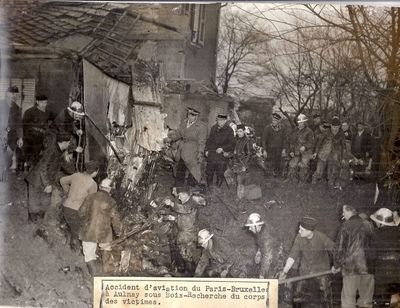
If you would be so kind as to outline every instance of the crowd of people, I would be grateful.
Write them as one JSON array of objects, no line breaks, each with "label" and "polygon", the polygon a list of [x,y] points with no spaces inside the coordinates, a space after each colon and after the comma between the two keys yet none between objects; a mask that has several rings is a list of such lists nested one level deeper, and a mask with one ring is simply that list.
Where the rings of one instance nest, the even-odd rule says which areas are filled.
[{"label": "crowd of people", "polygon": [[[329,122],[314,114],[311,125],[304,113],[297,116],[293,128],[285,124],[280,114],[272,113],[271,123],[264,128],[260,145],[255,144],[244,124],[231,122],[226,113],[217,114],[215,123],[208,134],[206,124],[200,120],[200,112],[194,108],[188,108],[187,117],[177,130],[171,132],[165,142],[173,145],[175,163],[173,197],[164,199],[162,203],[161,219],[175,223],[176,235],[169,239],[177,248],[177,254],[173,258],[178,271],[187,276],[247,277],[230,242],[206,229],[198,231],[197,218],[198,208],[208,205],[204,195],[219,189],[232,176],[239,192],[244,186],[252,157],[257,156],[267,176],[282,177],[287,181],[295,181],[302,185],[308,182],[312,185],[325,181],[331,189],[341,189],[355,176],[362,177],[371,173],[372,163],[371,138],[362,122],[357,123],[357,130],[353,135],[347,123],[334,116]],[[76,101],[72,103],[52,119],[47,111],[47,96],[41,95],[36,96],[36,104],[23,114],[17,103],[18,87],[10,87],[7,125],[3,148],[8,154],[10,169],[24,177],[28,188],[28,210],[29,220],[35,223],[46,219],[46,215],[61,204],[63,218],[68,224],[71,235],[71,248],[78,249],[82,246],[84,258],[92,275],[99,274],[98,250],[111,250],[114,237],[123,236],[124,230],[116,201],[111,194],[113,183],[109,178],[103,178],[98,186],[95,180],[99,171],[98,163],[88,160],[81,169],[75,164],[76,156],[81,155],[83,150],[81,141],[84,133],[84,113],[82,104]],[[299,263],[300,275],[316,274],[325,307],[332,307],[332,294],[331,283],[327,271],[333,273],[342,272],[343,284],[341,299],[342,307],[372,307],[374,292],[391,295],[397,292],[400,279],[399,267],[394,263],[400,261],[399,220],[397,213],[385,208],[380,209],[368,218],[350,205],[343,205],[343,222],[335,242],[316,229],[317,221],[311,217],[304,217],[299,223],[299,231],[284,267],[279,274],[279,279],[284,280],[295,263]],[[272,242],[270,231],[259,213],[251,213],[244,226],[254,235],[256,250],[253,263],[260,264],[259,278],[274,278],[270,268],[276,248]],[[293,301],[297,306],[304,302],[304,292],[309,280],[303,280],[296,285]],[[391,249],[388,253],[383,244],[387,239],[392,239]],[[161,206],[152,202],[151,207],[156,210]],[[392,275],[392,279],[388,279],[384,269]]]},{"label": "crowd of people", "polygon": [[[175,186],[185,186],[187,193],[200,191],[212,193],[215,187],[220,187],[229,175],[234,174],[238,190],[242,186],[245,175],[248,171],[250,159],[256,151],[263,162],[262,166],[267,176],[282,177],[287,181],[294,182],[304,185],[310,181],[312,185],[325,182],[332,189],[341,189],[355,178],[370,177],[373,158],[372,151],[372,139],[363,122],[357,122],[357,132],[352,133],[349,128],[349,124],[335,116],[329,121],[323,119],[318,115],[314,115],[312,123],[308,126],[309,118],[303,114],[298,115],[293,128],[284,125],[280,114],[272,113],[271,124],[265,126],[261,140],[261,147],[248,137],[248,128],[244,125],[230,122],[226,114],[219,114],[207,137],[205,124],[200,124],[199,111],[189,107],[188,116],[177,131],[172,132],[167,142],[179,141],[175,157],[179,170],[175,169]],[[322,296],[322,304],[326,307],[332,307],[332,291],[330,275],[342,271],[343,283],[341,298],[341,306],[346,308],[355,307],[372,307],[378,300],[389,304],[391,295],[399,292],[400,270],[394,263],[400,261],[400,237],[398,213],[385,208],[380,209],[368,218],[350,205],[343,205],[343,223],[335,241],[316,229],[317,221],[311,217],[304,217],[299,223],[299,231],[285,265],[279,275],[279,279],[284,280],[294,264],[299,264],[299,275],[315,274]],[[206,229],[198,231],[198,244],[204,249],[195,271],[195,276],[203,276],[207,267],[207,275],[242,277],[246,275],[235,264],[235,254],[229,245]],[[255,235],[257,251],[253,262],[261,264],[259,278],[273,278],[269,270],[274,252],[271,237],[259,213],[251,213],[245,225],[251,233]],[[307,300],[305,296],[309,280],[302,280],[296,284],[293,300],[293,307],[299,307]],[[390,250],[384,250],[383,235],[390,239]],[[206,164],[204,177],[200,174],[205,160]],[[374,299],[374,293],[384,299]],[[197,170],[196,176],[190,172]]]}]

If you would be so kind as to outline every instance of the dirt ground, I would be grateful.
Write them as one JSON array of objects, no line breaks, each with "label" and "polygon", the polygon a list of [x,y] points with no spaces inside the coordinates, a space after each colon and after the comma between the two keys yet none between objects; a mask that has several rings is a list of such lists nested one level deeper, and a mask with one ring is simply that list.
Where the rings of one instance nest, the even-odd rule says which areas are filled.
[{"label": "dirt ground", "polygon": [[[70,250],[67,239],[60,230],[58,236],[59,240],[50,244],[44,241],[41,237],[35,236],[37,225],[27,221],[26,189],[24,181],[19,180],[12,173],[6,182],[0,182],[0,255],[1,259],[0,276],[0,304],[5,305],[60,307],[90,307],[92,282],[83,260],[83,256]],[[349,203],[370,213],[375,190],[374,184],[362,183],[353,183],[343,190],[328,190],[324,184],[299,186],[291,183],[284,183],[281,179],[265,178],[261,169],[254,168],[250,172],[247,183],[261,185],[263,194],[261,199],[254,201],[235,201],[235,190],[224,185],[221,189],[207,196],[208,206],[199,210],[199,228],[210,228],[215,233],[225,237],[237,246],[237,251],[241,258],[249,264],[247,275],[257,277],[257,267],[251,265],[255,251],[254,239],[243,227],[247,217],[252,212],[259,212],[273,233],[273,237],[282,247],[282,258],[274,261],[274,271],[278,272],[282,267],[298,229],[298,222],[303,215],[310,215],[319,220],[318,229],[334,239],[340,223],[340,215],[342,204]],[[162,169],[157,171],[155,181],[159,184],[153,196],[168,196],[171,191],[172,176],[170,171]],[[340,276],[335,278],[336,302],[340,289]],[[231,206],[230,211],[224,203]],[[288,307],[282,303],[279,307]]]}]

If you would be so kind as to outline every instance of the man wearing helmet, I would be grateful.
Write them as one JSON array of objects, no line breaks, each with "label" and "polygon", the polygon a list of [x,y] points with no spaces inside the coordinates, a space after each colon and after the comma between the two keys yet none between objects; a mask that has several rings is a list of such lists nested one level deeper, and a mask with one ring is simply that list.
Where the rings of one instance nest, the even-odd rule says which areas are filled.
[{"label": "man wearing helmet", "polygon": [[204,271],[209,267],[208,276],[212,277],[218,276],[224,279],[229,274],[233,277],[238,277],[240,272],[235,269],[236,263],[233,258],[237,255],[232,250],[233,244],[221,237],[215,237],[211,232],[206,229],[203,229],[198,232],[198,244],[203,248],[201,256],[196,268],[194,276],[199,277],[203,276]]},{"label": "man wearing helmet", "polygon": [[94,275],[98,274],[97,256],[96,254],[97,246],[106,251],[111,249],[110,243],[113,238],[113,231],[118,236],[121,234],[122,226],[118,211],[117,211],[115,199],[110,196],[110,193],[112,189],[112,181],[108,177],[102,180],[99,186],[99,191],[88,196],[79,209],[79,215],[82,219],[82,223],[79,236],[82,241],[83,250],[85,261],[88,267],[90,274]]},{"label": "man wearing helmet", "polygon": [[73,101],[71,105],[64,109],[54,120],[50,127],[56,135],[59,134],[70,134],[72,139],[70,148],[74,148],[75,152],[81,152],[84,150],[80,147],[76,147],[77,143],[76,137],[83,136],[83,131],[81,125],[82,120],[85,115],[82,104],[77,101]]},{"label": "man wearing helmet", "polygon": [[251,213],[248,218],[245,225],[254,236],[256,241],[256,245],[257,251],[253,261],[257,264],[261,264],[259,275],[259,279],[268,278],[271,276],[269,272],[272,260],[272,251],[276,250],[272,246],[272,239],[269,232],[268,232],[264,222],[258,213]]},{"label": "man wearing helmet", "polygon": [[290,151],[289,153],[291,158],[289,162],[288,179],[292,179],[296,178],[298,171],[299,182],[305,182],[307,178],[309,170],[309,164],[312,157],[312,151],[314,143],[314,135],[311,129],[306,126],[308,119],[304,114],[300,114],[297,118],[298,127],[295,129],[290,147]]},{"label": "man wearing helmet", "polygon": [[398,296],[393,296],[400,293],[400,233],[398,227],[400,220],[396,213],[386,208],[381,208],[369,217],[375,222],[377,228],[375,232],[375,236],[372,247],[372,250],[376,252],[374,276],[375,280],[375,298],[378,302],[377,304],[387,305],[389,302],[393,305],[399,303],[399,299],[393,300]]}]

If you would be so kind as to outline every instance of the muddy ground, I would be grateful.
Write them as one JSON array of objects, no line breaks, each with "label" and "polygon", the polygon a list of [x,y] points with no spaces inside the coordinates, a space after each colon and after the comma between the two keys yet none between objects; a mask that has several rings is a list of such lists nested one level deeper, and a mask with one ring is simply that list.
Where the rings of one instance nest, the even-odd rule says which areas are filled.
[{"label": "muddy ground", "polygon": [[[1,259],[0,274],[0,305],[10,305],[48,307],[90,307],[91,299],[91,280],[83,260],[83,256],[70,250],[67,237],[60,231],[56,236],[58,240],[50,244],[34,234],[38,226],[27,221],[26,189],[24,181],[19,180],[11,173],[6,182],[0,182],[0,255]],[[265,178],[262,170],[253,167],[247,180],[249,184],[257,184],[262,187],[263,197],[255,201],[236,201],[235,190],[224,185],[221,189],[207,196],[208,206],[199,210],[199,228],[209,228],[214,232],[225,237],[237,245],[240,256],[250,264],[255,252],[254,241],[251,235],[242,227],[251,212],[259,212],[274,233],[274,237],[278,243],[282,243],[283,259],[274,260],[274,271],[278,272],[282,266],[298,229],[298,220],[305,215],[310,215],[319,220],[318,229],[334,239],[340,223],[340,212],[343,204],[348,203],[372,213],[372,204],[375,191],[374,184],[362,182],[352,183],[344,190],[328,190],[324,184],[299,186],[292,183],[284,183],[281,179]],[[155,180],[158,184],[154,193],[154,197],[162,197],[170,194],[173,181],[170,170],[160,169],[156,173]],[[340,275],[335,279],[336,301],[340,290]],[[248,275],[256,275],[258,269],[254,266],[249,266]],[[224,203],[231,206],[230,211]]]}]

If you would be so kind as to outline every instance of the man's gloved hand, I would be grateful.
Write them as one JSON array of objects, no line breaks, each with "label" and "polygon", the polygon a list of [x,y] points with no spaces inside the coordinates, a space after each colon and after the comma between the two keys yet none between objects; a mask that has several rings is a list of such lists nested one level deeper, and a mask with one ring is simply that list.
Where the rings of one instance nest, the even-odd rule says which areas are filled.
[{"label": "man's gloved hand", "polygon": [[216,151],[217,154],[220,154],[224,152],[222,148],[217,148]]},{"label": "man's gloved hand", "polygon": [[303,146],[301,146],[299,150],[300,150],[300,154],[301,153],[305,152],[306,148]]},{"label": "man's gloved hand", "polygon": [[45,193],[51,193],[52,191],[52,186],[51,185],[47,185],[44,190]]},{"label": "man's gloved hand", "polygon": [[80,153],[84,152],[83,151],[83,148],[79,146],[75,149],[75,152]]},{"label": "man's gloved hand", "polygon": [[331,272],[334,274],[336,274],[340,272],[342,270],[340,268],[336,268],[333,266],[332,265]]},{"label": "man's gloved hand", "polygon": [[79,129],[78,130],[77,128],[76,133],[78,136],[82,136],[83,134],[83,130]]},{"label": "man's gloved hand", "polygon": [[254,258],[255,265],[256,264],[260,264],[262,256],[261,252],[262,251],[258,250]]},{"label": "man's gloved hand", "polygon": [[107,242],[109,243],[100,243],[99,246],[102,250],[109,251],[113,250],[111,248],[111,243]]},{"label": "man's gloved hand", "polygon": [[20,137],[17,141],[17,146],[20,148],[24,147],[23,146],[23,139],[21,138]]},{"label": "man's gloved hand", "polygon": [[279,278],[277,279],[281,280],[286,279],[287,275],[288,274],[283,271],[282,270],[279,274]]}]

